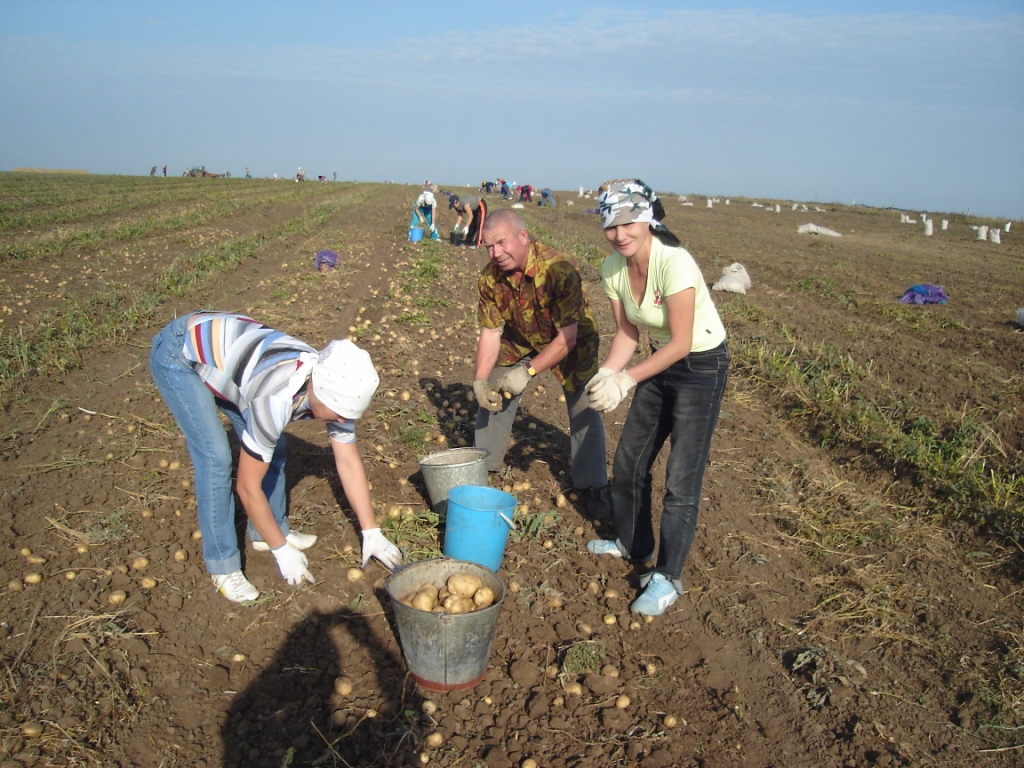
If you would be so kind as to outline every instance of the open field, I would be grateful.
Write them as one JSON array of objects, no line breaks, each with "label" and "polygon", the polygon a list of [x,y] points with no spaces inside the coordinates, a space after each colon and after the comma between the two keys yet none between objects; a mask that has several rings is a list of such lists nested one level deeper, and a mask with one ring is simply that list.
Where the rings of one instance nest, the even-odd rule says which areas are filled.
[{"label": "open field", "polygon": [[[0,174],[0,569],[0,766],[366,766],[429,765],[499,768],[534,758],[540,766],[1015,766],[1024,759],[1024,335],[1013,316],[1024,303],[1024,226],[1016,221],[999,244],[978,241],[970,224],[1005,225],[952,214],[931,239],[890,210],[830,206],[774,213],[747,200],[685,206],[670,197],[666,222],[696,258],[710,284],[733,261],[745,264],[755,285],[747,295],[713,293],[730,335],[733,369],[707,475],[698,535],[683,576],[688,592],[664,618],[634,624],[627,609],[641,574],[627,563],[595,559],[583,547],[595,533],[568,487],[568,438],[558,385],[545,373],[527,394],[506,469],[491,482],[513,488],[522,506],[501,574],[508,588],[486,679],[470,691],[431,695],[408,679],[376,564],[350,582],[359,551],[358,532],[333,472],[323,428],[309,422],[290,426],[289,495],[293,526],[321,537],[309,554],[316,585],[293,590],[280,580],[272,557],[247,550],[245,569],[264,596],[254,607],[233,606],[214,592],[200,560],[187,451],[146,370],[150,337],[176,314],[201,307],[246,311],[315,345],[349,335],[373,354],[383,385],[358,429],[379,516],[412,561],[439,555],[438,519],[429,509],[416,460],[428,452],[472,440],[476,277],[486,253],[406,240],[414,187],[365,183]],[[589,199],[556,209],[525,209],[532,233],[577,258],[606,344],[613,325],[596,273],[607,247]],[[917,282],[945,286],[947,305],[902,306],[897,297]],[[324,247],[340,253],[339,270],[314,273],[312,255]],[[795,234],[808,221],[840,231],[840,239]],[[622,407],[605,418],[611,451],[621,430]],[[354,682],[347,696],[333,689],[340,674]]]}]

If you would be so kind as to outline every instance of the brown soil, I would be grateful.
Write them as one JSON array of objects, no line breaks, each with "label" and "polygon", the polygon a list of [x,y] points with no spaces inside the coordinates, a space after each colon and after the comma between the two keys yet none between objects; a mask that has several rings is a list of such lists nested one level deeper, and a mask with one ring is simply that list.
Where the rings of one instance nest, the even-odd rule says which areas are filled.
[{"label": "brown soil", "polygon": [[[246,550],[245,571],[265,597],[254,607],[235,606],[214,592],[200,560],[187,452],[146,371],[149,339],[174,313],[202,307],[244,310],[317,345],[371,322],[359,335],[381,372],[383,386],[359,430],[379,514],[396,505],[428,508],[416,452],[399,439],[423,422],[432,450],[472,441],[475,274],[486,260],[485,252],[448,248],[441,279],[409,294],[418,247],[405,242],[411,187],[377,186],[304,243],[275,244],[172,305],[117,345],[84,350],[79,371],[34,379],[5,415],[0,463],[0,563],[8,581],[38,571],[43,582],[1,592],[0,766],[65,764],[135,766],[382,766],[431,764],[453,766],[622,766],[1020,765],[1024,636],[1019,554],[1003,540],[942,527],[941,507],[915,503],[917,479],[848,444],[827,451],[795,413],[802,404],[776,396],[738,367],[733,374],[712,452],[697,540],[683,576],[688,592],[663,618],[634,623],[628,609],[643,569],[588,555],[583,545],[596,532],[576,499],[559,509],[556,496],[569,492],[565,412],[547,373],[527,396],[500,484],[530,483],[519,502],[554,513],[548,524],[511,539],[501,575],[511,590],[502,607],[487,674],[473,689],[440,694],[422,690],[409,678],[377,564],[355,583],[346,577],[358,560],[359,538],[329,462],[326,438],[314,423],[290,427],[289,479],[292,526],[321,537],[308,556],[317,584],[295,590],[282,583],[271,556]],[[744,201],[707,209],[702,198],[691,208],[670,200],[668,223],[699,261],[710,284],[734,260],[746,264],[755,286],[746,296],[714,293],[734,339],[830,344],[873,374],[861,392],[880,399],[912,398],[921,415],[953,423],[961,413],[992,425],[992,443],[1011,456],[1021,448],[1024,335],[1015,324],[1024,258],[1016,228],[998,245],[978,241],[961,216],[930,240],[891,211],[838,208],[775,214]],[[152,261],[211,239],[264,229],[297,213],[283,206],[225,222],[189,237],[135,245],[122,262],[105,251],[70,280],[146,280]],[[526,213],[536,229],[570,242],[603,243],[590,199]],[[923,282],[945,285],[949,305],[905,308],[895,301],[908,286]],[[5,290],[34,295],[40,265],[6,265]],[[612,323],[593,267],[585,266],[586,286],[606,342]],[[565,668],[590,643],[617,677]],[[343,267],[325,276],[311,272],[312,256],[322,246],[340,251]],[[796,235],[807,221],[838,230],[842,239]],[[625,408],[605,418],[612,451]],[[355,683],[347,697],[333,692],[339,674]],[[41,736],[23,734],[27,720],[42,724]],[[423,743],[432,730],[445,737],[440,748]],[[655,469],[655,498],[661,493],[663,462]],[[121,606],[107,602],[115,589],[127,593]],[[20,549],[46,560],[32,565]]]}]

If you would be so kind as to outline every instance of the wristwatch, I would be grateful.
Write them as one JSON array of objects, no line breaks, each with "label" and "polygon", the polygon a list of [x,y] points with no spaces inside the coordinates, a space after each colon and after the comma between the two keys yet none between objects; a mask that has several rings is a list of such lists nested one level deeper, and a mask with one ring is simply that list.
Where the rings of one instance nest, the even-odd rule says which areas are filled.
[{"label": "wristwatch", "polygon": [[528,375],[532,378],[536,376],[537,372],[531,364],[527,362],[526,368]]}]

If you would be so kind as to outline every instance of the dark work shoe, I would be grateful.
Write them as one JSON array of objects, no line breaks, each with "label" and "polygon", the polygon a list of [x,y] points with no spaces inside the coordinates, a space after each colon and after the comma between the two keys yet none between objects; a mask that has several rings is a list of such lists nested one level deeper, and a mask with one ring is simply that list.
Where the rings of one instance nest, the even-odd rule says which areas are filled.
[{"label": "dark work shoe", "polygon": [[608,521],[612,520],[612,514],[609,502],[609,497],[607,487],[594,487],[582,490],[586,508],[586,514],[589,519],[599,521]]}]

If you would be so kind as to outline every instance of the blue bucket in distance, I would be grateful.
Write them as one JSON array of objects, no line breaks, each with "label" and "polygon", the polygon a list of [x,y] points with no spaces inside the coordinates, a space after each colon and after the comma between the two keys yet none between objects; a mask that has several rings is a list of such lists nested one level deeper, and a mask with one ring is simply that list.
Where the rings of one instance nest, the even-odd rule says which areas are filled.
[{"label": "blue bucket in distance", "polygon": [[422,227],[411,227],[409,231],[409,242],[420,242],[423,238],[424,231]]},{"label": "blue bucket in distance", "polygon": [[451,489],[448,499],[445,529],[444,556],[470,561],[497,572],[503,560],[509,529],[515,527],[512,519],[517,503],[516,497],[501,490],[482,486],[463,485]]}]

